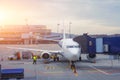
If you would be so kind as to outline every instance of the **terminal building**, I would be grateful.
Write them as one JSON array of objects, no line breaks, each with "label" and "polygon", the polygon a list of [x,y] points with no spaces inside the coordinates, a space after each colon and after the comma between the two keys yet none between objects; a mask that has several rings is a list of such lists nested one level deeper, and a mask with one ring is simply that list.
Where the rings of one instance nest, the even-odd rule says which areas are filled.
[{"label": "terminal building", "polygon": [[37,39],[39,39],[46,35],[50,35],[51,33],[51,29],[49,29],[44,25],[3,25],[5,26],[0,26],[0,44],[31,44],[36,43]]}]

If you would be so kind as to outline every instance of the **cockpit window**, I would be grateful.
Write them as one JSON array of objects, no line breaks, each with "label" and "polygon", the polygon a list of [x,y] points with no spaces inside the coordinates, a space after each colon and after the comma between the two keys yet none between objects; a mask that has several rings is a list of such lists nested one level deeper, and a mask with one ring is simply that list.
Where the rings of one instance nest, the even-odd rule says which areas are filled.
[{"label": "cockpit window", "polygon": [[77,48],[79,48],[79,46],[74,46]]},{"label": "cockpit window", "polygon": [[79,48],[79,46],[73,46],[75,45],[71,46],[67,46],[67,48]]}]

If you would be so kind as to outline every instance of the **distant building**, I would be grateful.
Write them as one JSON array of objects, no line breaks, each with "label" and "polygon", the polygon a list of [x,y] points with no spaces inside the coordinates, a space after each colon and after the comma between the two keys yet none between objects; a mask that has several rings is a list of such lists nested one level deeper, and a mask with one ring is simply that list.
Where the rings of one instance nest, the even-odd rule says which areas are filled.
[{"label": "distant building", "polygon": [[44,25],[3,25],[5,26],[1,26],[0,29],[0,43],[9,43],[7,44],[11,43],[15,43],[16,45],[16,43],[20,44],[24,43],[22,44],[26,43],[24,44],[28,43],[26,44],[34,43],[36,39],[41,38],[43,36],[52,34],[51,33],[51,29],[46,29],[48,28]]}]

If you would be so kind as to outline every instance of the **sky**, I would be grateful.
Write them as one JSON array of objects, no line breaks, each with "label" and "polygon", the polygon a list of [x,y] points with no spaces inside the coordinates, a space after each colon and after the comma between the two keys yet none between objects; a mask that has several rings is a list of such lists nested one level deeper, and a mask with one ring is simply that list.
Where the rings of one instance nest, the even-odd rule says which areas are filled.
[{"label": "sky", "polygon": [[85,33],[92,34],[120,34],[120,0],[0,0],[0,25],[10,25],[10,24],[14,25],[18,24],[16,25],[26,24],[26,23],[30,25],[36,24],[37,25],[45,25],[54,32],[57,32],[58,27],[60,33],[63,28],[65,28],[67,33],[68,31],[69,33],[69,26],[71,30],[71,33],[76,34],[81,34]]}]

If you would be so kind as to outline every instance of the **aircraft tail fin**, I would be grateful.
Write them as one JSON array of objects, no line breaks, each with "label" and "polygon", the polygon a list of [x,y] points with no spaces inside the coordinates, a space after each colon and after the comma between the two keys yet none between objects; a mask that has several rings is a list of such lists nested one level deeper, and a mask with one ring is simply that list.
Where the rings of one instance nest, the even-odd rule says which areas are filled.
[{"label": "aircraft tail fin", "polygon": [[63,39],[66,39],[65,29],[64,22],[63,25]]},{"label": "aircraft tail fin", "polygon": [[65,28],[63,31],[63,39],[66,39]]}]

